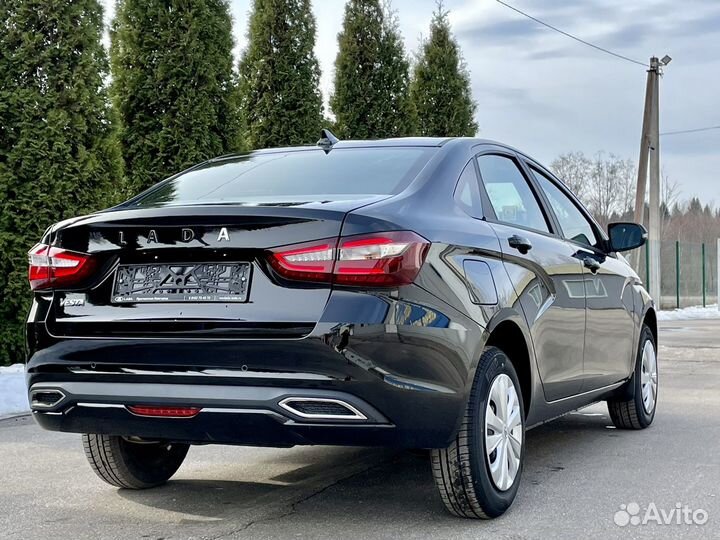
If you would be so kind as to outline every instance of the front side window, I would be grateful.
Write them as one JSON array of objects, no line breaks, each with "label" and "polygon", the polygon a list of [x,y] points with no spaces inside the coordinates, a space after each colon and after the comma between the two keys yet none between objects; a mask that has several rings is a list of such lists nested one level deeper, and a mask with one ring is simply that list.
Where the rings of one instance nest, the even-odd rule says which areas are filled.
[{"label": "front side window", "polygon": [[593,247],[598,244],[598,240],[590,223],[570,198],[551,180],[546,175],[535,168],[531,166],[531,171],[547,198],[558,220],[565,238],[581,244]]},{"label": "front side window", "polygon": [[507,157],[496,155],[485,155],[478,157],[480,171],[485,188],[498,220],[505,223],[516,225],[542,232],[549,232],[548,224],[537,200],[525,178],[513,160]]}]

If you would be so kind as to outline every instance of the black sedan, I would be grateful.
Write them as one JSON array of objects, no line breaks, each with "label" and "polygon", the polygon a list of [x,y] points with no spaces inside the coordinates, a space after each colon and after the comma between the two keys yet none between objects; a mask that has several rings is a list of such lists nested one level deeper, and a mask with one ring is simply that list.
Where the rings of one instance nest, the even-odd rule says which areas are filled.
[{"label": "black sedan", "polygon": [[473,518],[497,517],[511,505],[519,487],[524,455],[525,430],[593,402],[606,400],[613,421],[618,428],[641,429],[652,424],[657,396],[656,319],[653,301],[621,253],[643,245],[647,234],[639,224],[613,224],[606,235],[567,188],[535,160],[505,145],[476,139],[407,139],[341,142],[325,131],[318,146],[266,150],[212,159],[164,181],[116,208],[54,224],[30,252],[29,280],[35,296],[28,321],[27,389],[35,419],[45,429],[82,433],[89,462],[100,477],[114,486],[141,489],[167,482],[182,463],[191,444],[225,444],[288,447],[296,445],[377,445],[431,450],[432,470],[446,508],[455,515]]}]

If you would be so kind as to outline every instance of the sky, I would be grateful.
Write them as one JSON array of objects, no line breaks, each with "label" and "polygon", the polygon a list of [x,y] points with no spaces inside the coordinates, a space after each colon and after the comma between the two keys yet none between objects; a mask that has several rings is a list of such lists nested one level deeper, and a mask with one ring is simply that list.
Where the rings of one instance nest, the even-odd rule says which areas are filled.
[{"label": "sky", "polygon": [[[557,156],[574,150],[590,155],[603,151],[636,161],[639,149],[646,75],[646,68],[600,52],[558,34],[492,0],[444,0],[471,76],[473,94],[477,104],[478,136],[511,144],[548,165]],[[670,55],[673,59],[660,83],[660,132],[720,126],[720,0],[505,0],[513,6],[567,32],[632,59],[648,62],[650,56]],[[698,195],[704,203],[720,204],[720,130],[661,137],[661,165],[665,176],[678,184],[683,199]],[[315,50],[322,69],[322,90],[326,100],[332,89],[334,63],[346,0],[313,0],[318,32]],[[393,0],[409,56],[416,52],[423,35],[427,35],[436,0]],[[238,57],[246,43],[246,32],[251,0],[230,0],[236,43],[235,53]],[[112,17],[114,0],[104,0],[107,21]]]}]

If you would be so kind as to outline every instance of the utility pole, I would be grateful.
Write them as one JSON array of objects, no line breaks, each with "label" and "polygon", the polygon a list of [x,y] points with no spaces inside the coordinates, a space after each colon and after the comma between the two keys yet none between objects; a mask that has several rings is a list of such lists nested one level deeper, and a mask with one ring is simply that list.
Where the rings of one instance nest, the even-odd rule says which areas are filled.
[{"label": "utility pole", "polygon": [[661,302],[661,276],[660,253],[661,234],[660,197],[660,153],[659,120],[659,79],[663,72],[662,68],[670,63],[671,59],[668,55],[661,60],[654,56],[650,60],[646,89],[646,96],[638,171],[638,182],[636,194],[635,217],[636,222],[643,223],[644,219],[644,208],[649,158],[649,181],[650,185],[649,204],[649,217],[648,221],[649,239],[647,247],[649,251],[649,273],[648,278],[650,293],[659,307]]},{"label": "utility pole", "polygon": [[652,110],[654,83],[657,73],[652,68],[648,70],[646,87],[644,111],[641,138],[637,183],[635,207],[635,222],[642,224],[644,221],[644,211],[647,181],[648,163],[648,155],[651,144],[650,137],[650,121]]},{"label": "utility pole", "polygon": [[661,277],[660,252],[661,246],[660,229],[660,152],[659,129],[659,87],[660,63],[654,56],[651,60],[651,69],[655,74],[653,78],[652,109],[650,124],[650,133],[649,202],[649,218],[650,260],[650,292],[657,305],[661,308]]}]

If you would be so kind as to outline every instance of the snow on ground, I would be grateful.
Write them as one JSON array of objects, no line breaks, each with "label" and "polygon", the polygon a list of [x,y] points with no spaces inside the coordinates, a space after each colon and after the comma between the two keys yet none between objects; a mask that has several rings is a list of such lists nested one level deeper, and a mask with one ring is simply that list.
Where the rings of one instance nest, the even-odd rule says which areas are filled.
[{"label": "snow on ground", "polygon": [[24,368],[24,364],[17,364],[7,367],[0,366],[0,418],[11,415],[29,411],[27,396],[25,385]]},{"label": "snow on ground", "polygon": [[696,306],[672,310],[670,311],[660,311],[657,315],[657,319],[663,321],[686,320],[709,319],[720,319],[720,311],[718,308],[717,304],[704,307]]}]

